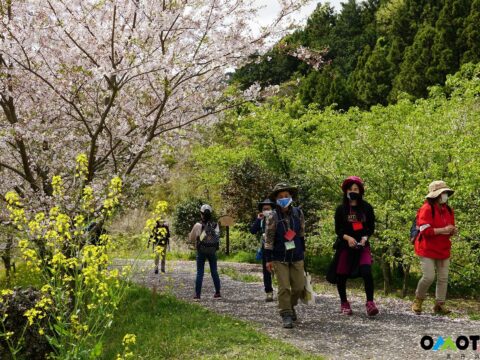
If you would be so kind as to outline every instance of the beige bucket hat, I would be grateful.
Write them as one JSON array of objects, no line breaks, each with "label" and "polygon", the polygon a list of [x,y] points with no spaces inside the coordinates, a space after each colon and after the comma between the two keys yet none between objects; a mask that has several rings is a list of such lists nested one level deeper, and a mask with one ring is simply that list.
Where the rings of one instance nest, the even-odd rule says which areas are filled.
[{"label": "beige bucket hat", "polygon": [[437,181],[433,181],[429,186],[429,192],[426,197],[427,198],[433,199],[438,197],[441,193],[446,192],[450,195],[454,194],[454,190],[450,189],[444,181],[438,180]]}]

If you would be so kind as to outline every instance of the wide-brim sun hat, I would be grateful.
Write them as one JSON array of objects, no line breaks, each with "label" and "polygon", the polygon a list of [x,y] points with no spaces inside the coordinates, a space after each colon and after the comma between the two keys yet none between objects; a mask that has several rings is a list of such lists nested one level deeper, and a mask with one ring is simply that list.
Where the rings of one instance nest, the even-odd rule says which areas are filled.
[{"label": "wide-brim sun hat", "polygon": [[453,195],[454,191],[455,190],[453,190],[447,186],[446,182],[445,182],[441,180],[437,180],[430,183],[428,188],[429,192],[426,197],[428,199],[434,199],[441,195],[444,192],[448,192],[449,196]]},{"label": "wide-brim sun hat", "polygon": [[348,176],[343,182],[341,186],[343,192],[346,193],[349,188],[354,184],[357,184],[360,190],[360,194],[363,195],[365,190],[364,186],[364,182],[360,177],[356,176]]},{"label": "wide-brim sun hat", "polygon": [[268,198],[258,203],[258,209],[261,211],[264,205],[268,205],[272,207],[272,209],[275,205],[275,201],[274,203],[271,199]]},{"label": "wide-brim sun hat", "polygon": [[276,196],[281,192],[286,191],[290,193],[292,197],[292,198],[297,196],[298,192],[298,187],[296,186],[292,186],[286,183],[279,183],[274,186],[274,188],[268,197],[272,200],[276,200]]}]

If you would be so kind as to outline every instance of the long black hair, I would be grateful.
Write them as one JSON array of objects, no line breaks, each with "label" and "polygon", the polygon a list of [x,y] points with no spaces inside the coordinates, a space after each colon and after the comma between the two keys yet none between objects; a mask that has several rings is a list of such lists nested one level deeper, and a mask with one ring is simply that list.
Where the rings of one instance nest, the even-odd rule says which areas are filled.
[{"label": "long black hair", "polygon": [[[362,220],[366,220],[365,209],[365,205],[366,203],[364,199],[362,194],[357,194],[360,196],[357,200],[357,210],[362,219]],[[345,192],[343,196],[343,208],[344,216],[348,216],[350,213],[351,208],[350,201],[347,196],[347,192]],[[351,186],[347,189],[347,190],[351,188]]]},{"label": "long black hair", "polygon": [[[428,202],[431,208],[432,216],[432,218],[434,218],[435,212],[435,208],[434,206],[439,196],[441,196],[441,194],[435,198],[427,198],[427,202]],[[452,216],[453,213],[452,208],[447,204],[445,202],[447,209]]]}]

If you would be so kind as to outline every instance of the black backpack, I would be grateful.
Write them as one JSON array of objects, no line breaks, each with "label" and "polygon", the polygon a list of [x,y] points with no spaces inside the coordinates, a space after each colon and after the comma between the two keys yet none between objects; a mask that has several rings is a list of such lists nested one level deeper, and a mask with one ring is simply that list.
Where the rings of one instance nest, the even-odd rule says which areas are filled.
[{"label": "black backpack", "polygon": [[157,223],[157,224],[154,229],[152,235],[153,241],[156,246],[161,246],[163,247],[167,245],[169,241],[170,234],[168,225],[167,225],[163,223]]},{"label": "black backpack", "polygon": [[214,254],[219,249],[220,237],[219,233],[217,233],[216,229],[218,225],[216,222],[207,222],[206,224],[202,224],[202,231],[200,236],[197,241],[198,245],[197,246],[198,251],[203,254],[208,255]]}]

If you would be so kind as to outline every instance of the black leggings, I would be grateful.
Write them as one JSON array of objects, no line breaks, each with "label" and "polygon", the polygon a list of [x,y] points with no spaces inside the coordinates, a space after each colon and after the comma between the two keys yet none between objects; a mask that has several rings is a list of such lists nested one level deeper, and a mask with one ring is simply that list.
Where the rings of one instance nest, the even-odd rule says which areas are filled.
[{"label": "black leggings", "polygon": [[[373,301],[374,293],[374,287],[373,278],[371,270],[371,265],[361,265],[359,269],[360,271],[360,276],[363,278],[367,301]],[[337,274],[337,289],[342,303],[347,301],[346,287],[346,283],[349,275],[343,275]]]}]

